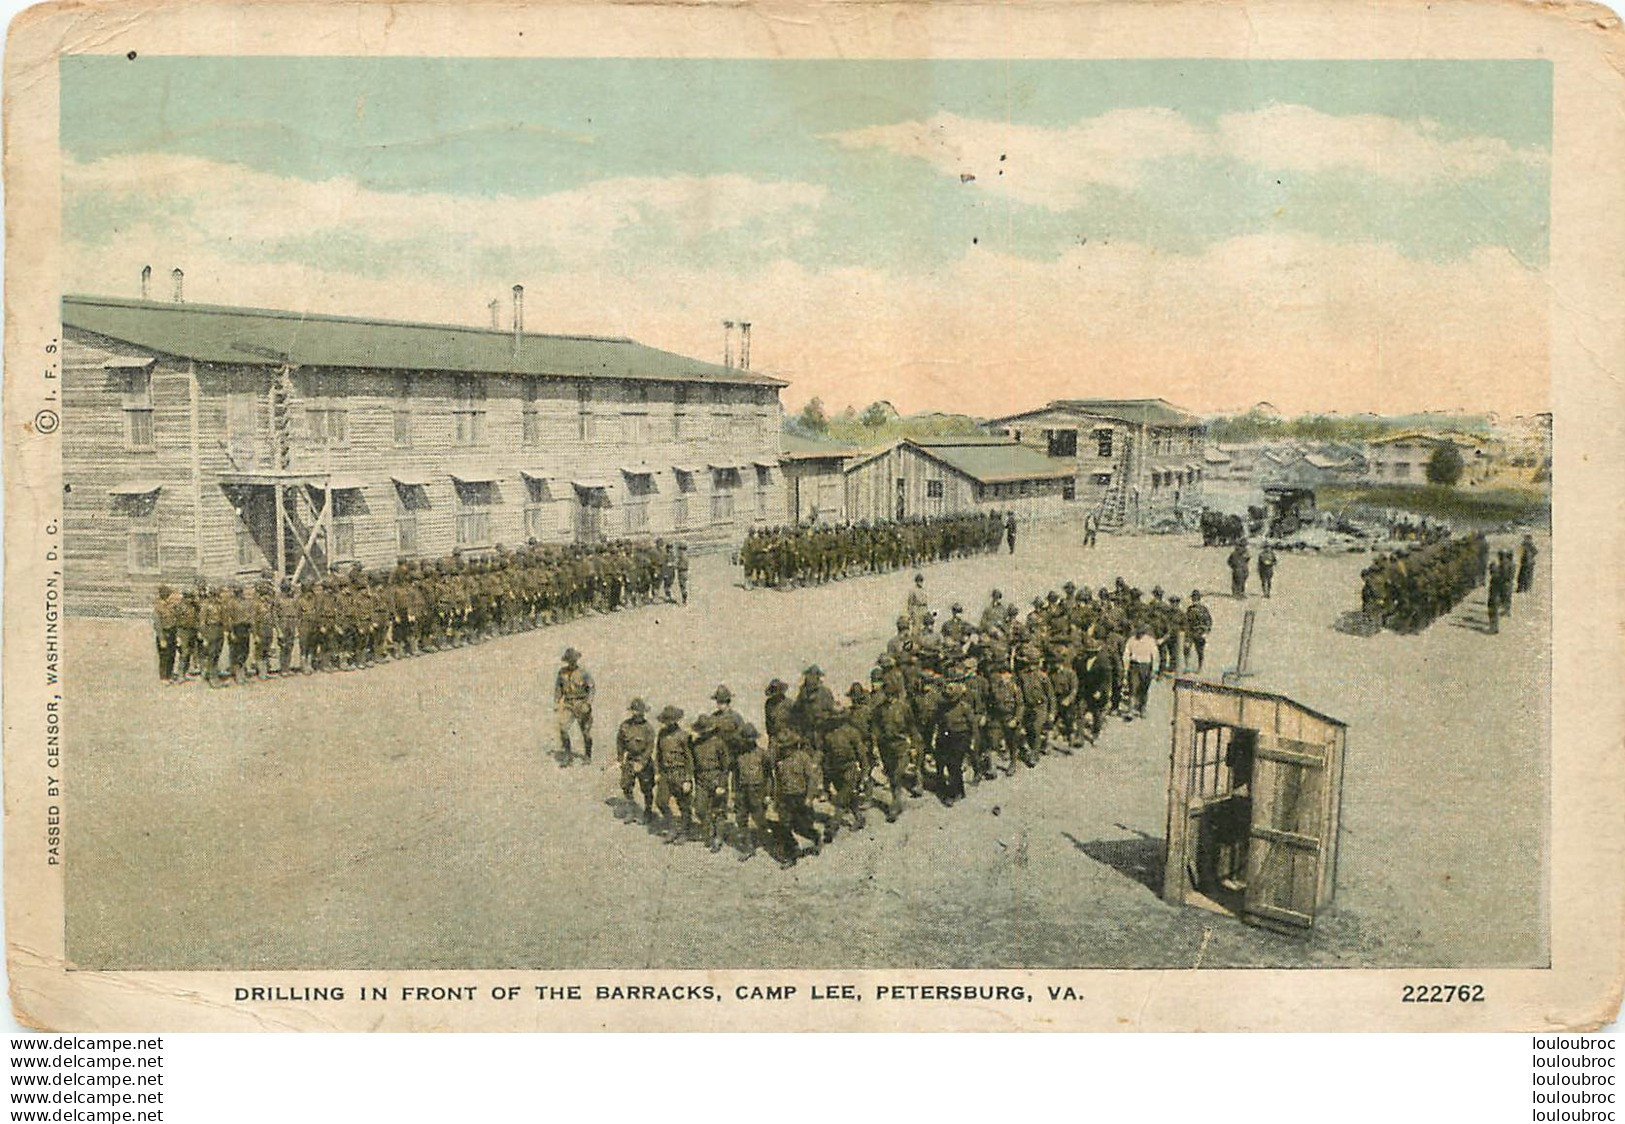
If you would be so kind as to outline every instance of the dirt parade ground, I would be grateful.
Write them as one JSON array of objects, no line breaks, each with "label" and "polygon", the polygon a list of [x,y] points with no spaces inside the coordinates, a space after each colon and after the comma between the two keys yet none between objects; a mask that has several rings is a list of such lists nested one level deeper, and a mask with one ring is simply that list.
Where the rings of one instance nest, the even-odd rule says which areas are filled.
[{"label": "dirt parade ground", "polygon": [[[1251,685],[1283,693],[1349,723],[1336,899],[1307,941],[1276,935],[1199,908],[1167,906],[1159,897],[1169,752],[1170,687],[1155,685],[1146,721],[1109,719],[1099,744],[975,786],[951,809],[927,794],[890,825],[878,814],[792,869],[695,844],[671,846],[621,811],[613,735],[631,696],[701,714],[718,683],[729,684],[745,717],[760,725],[764,684],[820,663],[836,696],[869,672],[909,594],[910,571],[785,592],[744,590],[726,557],[697,558],[690,604],[604,615],[361,671],[301,676],[225,689],[159,685],[146,623],[71,618],[65,632],[67,952],[77,966],[104,969],[1415,966],[1545,965],[1550,546],[1542,536],[1539,578],[1495,636],[1487,633],[1483,588],[1420,635],[1352,635],[1333,626],[1358,605],[1364,554],[1282,556],[1272,600],[1247,599],[1258,612]],[[1066,581],[1204,591],[1215,617],[1207,674],[1234,662],[1243,604],[1229,597],[1224,549],[1201,549],[1194,536],[1102,537],[1097,548],[1033,533],[1006,554],[937,564],[924,570],[933,609],[960,599],[974,622],[996,585],[1019,605]],[[553,675],[568,644],[597,681],[597,752],[592,766],[560,767],[552,704]]]}]

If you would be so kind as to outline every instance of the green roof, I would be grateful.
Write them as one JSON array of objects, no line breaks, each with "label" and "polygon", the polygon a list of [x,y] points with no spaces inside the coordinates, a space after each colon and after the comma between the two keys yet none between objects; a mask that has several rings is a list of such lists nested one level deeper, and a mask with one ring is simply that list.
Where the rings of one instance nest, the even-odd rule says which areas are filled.
[{"label": "green roof", "polygon": [[1146,399],[1067,399],[1053,400],[1044,407],[994,420],[1001,424],[1012,422],[1043,413],[1062,412],[1098,416],[1131,424],[1158,427],[1197,427],[1205,424],[1201,419],[1160,398]]},{"label": "green roof", "polygon": [[523,333],[516,348],[513,332],[495,329],[371,319],[214,305],[69,295],[62,300],[62,325],[175,357],[205,363],[445,372],[725,383],[778,387],[787,383],[758,373],[704,362],[617,337],[576,336]]},{"label": "green roof", "polygon": [[910,439],[904,443],[913,445],[923,454],[980,483],[998,483],[1011,481],[1066,478],[1074,475],[1076,468],[1052,459],[1032,448],[1011,442],[1002,443],[980,442],[927,445]]},{"label": "green roof", "polygon": [[855,445],[788,432],[781,433],[781,456],[786,459],[816,459],[825,458],[834,459],[855,456],[859,451]]}]

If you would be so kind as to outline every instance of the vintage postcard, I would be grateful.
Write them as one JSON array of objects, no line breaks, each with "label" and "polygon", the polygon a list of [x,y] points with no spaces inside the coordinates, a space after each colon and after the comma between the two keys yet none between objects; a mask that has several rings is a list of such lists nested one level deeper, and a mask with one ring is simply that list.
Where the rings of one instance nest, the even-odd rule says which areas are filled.
[{"label": "vintage postcard", "polygon": [[47,3],[12,24],[5,66],[5,740],[7,949],[16,1017],[45,1029],[1532,1030],[1594,1028],[1619,1011],[1624,897],[1620,523],[1625,37],[1603,8],[1509,3],[282,4]]}]

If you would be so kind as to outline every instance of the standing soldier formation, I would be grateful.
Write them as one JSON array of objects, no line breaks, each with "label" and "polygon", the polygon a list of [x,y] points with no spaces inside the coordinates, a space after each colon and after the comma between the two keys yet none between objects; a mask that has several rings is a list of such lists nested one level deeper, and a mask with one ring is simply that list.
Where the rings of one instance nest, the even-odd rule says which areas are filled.
[{"label": "standing soldier formation", "polygon": [[1008,529],[1013,550],[1013,516],[1008,524],[1000,514],[958,514],[905,521],[751,529],[738,555],[747,588],[786,588],[824,583],[856,575],[888,572],[907,567],[995,552]]},{"label": "standing soldier formation", "polygon": [[1501,551],[1494,566],[1490,562],[1490,546],[1484,533],[1473,534],[1411,546],[1379,556],[1362,571],[1361,610],[1383,627],[1401,633],[1417,633],[1450,611],[1474,589],[1489,580],[1489,608],[1492,631],[1498,628],[1498,616],[1509,610],[1513,578],[1512,551]]},{"label": "standing soldier formation", "polygon": [[470,559],[458,551],[442,560],[403,560],[390,571],[365,571],[360,565],[276,589],[267,575],[249,589],[237,582],[210,586],[201,578],[190,592],[160,586],[152,613],[162,683],[177,684],[197,676],[210,686],[316,671],[354,670],[573,620],[590,613],[606,613],[659,603],[687,603],[689,563],[686,544],[655,541],[617,541],[594,547],[533,544],[514,552],[498,545],[490,556]]}]

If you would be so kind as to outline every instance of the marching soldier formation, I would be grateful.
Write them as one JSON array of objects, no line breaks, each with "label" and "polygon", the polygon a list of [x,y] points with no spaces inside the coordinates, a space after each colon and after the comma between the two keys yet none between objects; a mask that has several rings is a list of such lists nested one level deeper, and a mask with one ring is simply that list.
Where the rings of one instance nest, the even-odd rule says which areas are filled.
[{"label": "marching soldier formation", "polygon": [[1016,533],[1014,515],[992,514],[959,514],[894,522],[844,524],[837,526],[800,526],[750,530],[738,555],[747,587],[785,588],[824,583],[858,574],[882,573],[933,562],[995,552],[1006,539],[1013,552]]},{"label": "marching soldier formation", "polygon": [[632,698],[616,738],[624,816],[650,825],[672,845],[698,839],[715,853],[732,844],[745,862],[764,848],[786,868],[834,841],[843,827],[862,830],[875,809],[890,823],[928,789],[947,807],[964,798],[967,788],[1035,767],[1050,752],[1069,755],[1099,740],[1107,716],[1144,717],[1149,690],[1158,678],[1201,665],[1213,618],[1196,590],[1185,607],[1157,586],[1148,596],[1121,579],[1094,592],[1071,584],[1033,600],[1026,612],[1006,603],[998,589],[974,626],[958,604],[940,631],[916,588],[897,629],[864,681],[854,682],[838,697],[816,664],[804,669],[796,689],[777,677],[764,687],[762,730],[736,712],[728,686],[713,691],[714,710],[686,722],[684,709],[668,704],[651,723],[644,698]]},{"label": "marching soldier formation", "polygon": [[685,544],[656,541],[617,541],[594,547],[534,544],[513,552],[499,545],[489,557],[467,558],[459,552],[439,561],[402,561],[391,571],[365,571],[361,566],[277,588],[267,575],[251,585],[233,583],[210,586],[201,579],[191,591],[159,586],[152,616],[160,682],[176,685],[198,677],[211,687],[290,674],[355,669],[572,620],[591,612],[605,613],[659,603],[687,603],[689,561]]},{"label": "marching soldier formation", "polygon": [[[1490,572],[1490,546],[1484,533],[1475,534],[1413,546],[1390,554],[1381,554],[1362,573],[1361,611],[1387,629],[1402,633],[1418,633],[1460,603],[1472,589],[1484,584]],[[1491,580],[1490,598],[1492,628],[1496,626],[1501,600],[1495,579]],[[1510,608],[1510,551],[1506,551],[1493,567],[1497,576],[1505,566],[1508,571],[1505,602]]]}]

